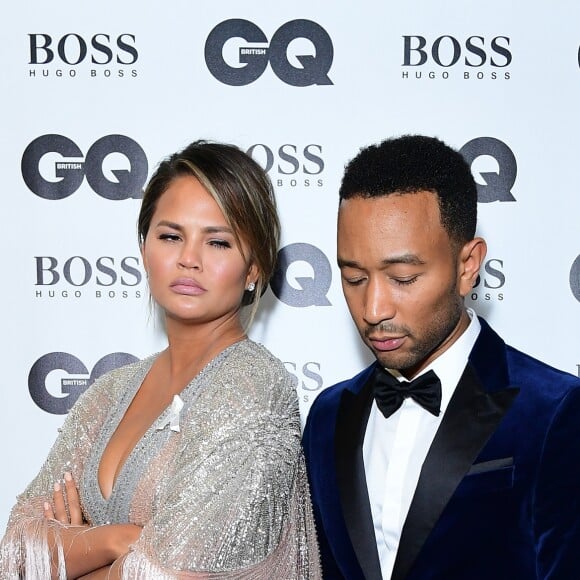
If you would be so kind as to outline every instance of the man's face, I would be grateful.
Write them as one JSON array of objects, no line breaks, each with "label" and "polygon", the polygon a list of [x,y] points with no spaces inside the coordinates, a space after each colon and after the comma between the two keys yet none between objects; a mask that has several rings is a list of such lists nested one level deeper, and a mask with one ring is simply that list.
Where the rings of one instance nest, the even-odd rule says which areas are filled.
[{"label": "man's face", "polygon": [[423,191],[415,193],[392,194],[370,199],[357,197],[341,202],[338,220],[338,261],[341,272],[343,290],[350,312],[363,340],[384,367],[400,370],[406,377],[411,378],[447,349],[466,328],[468,321],[463,305],[463,297],[468,290],[461,278],[461,251],[455,251],[447,233],[441,224],[436,194]]}]

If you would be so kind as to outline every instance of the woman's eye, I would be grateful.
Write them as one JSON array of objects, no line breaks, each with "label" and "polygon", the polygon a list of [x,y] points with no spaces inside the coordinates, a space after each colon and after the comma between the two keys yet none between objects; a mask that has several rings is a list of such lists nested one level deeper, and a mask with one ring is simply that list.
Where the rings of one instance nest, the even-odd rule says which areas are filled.
[{"label": "woman's eye", "polygon": [[209,244],[215,247],[222,249],[231,248],[231,243],[225,240],[211,240],[210,239]]},{"label": "woman's eye", "polygon": [[164,233],[159,235],[159,239],[162,240],[173,241],[177,241],[180,239],[179,235],[170,233]]}]

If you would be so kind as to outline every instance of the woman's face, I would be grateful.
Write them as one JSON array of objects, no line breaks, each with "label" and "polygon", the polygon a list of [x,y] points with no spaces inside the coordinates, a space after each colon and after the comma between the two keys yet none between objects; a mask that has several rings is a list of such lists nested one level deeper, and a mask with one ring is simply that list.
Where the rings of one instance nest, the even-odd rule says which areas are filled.
[{"label": "woman's face", "polygon": [[169,187],[160,197],[142,248],[143,263],[149,279],[149,285],[152,296],[164,310],[167,318],[189,323],[205,323],[219,325],[231,323],[239,324],[239,311],[244,291],[248,284],[257,280],[258,274],[256,267],[248,262],[250,253],[242,240],[242,251],[237,245],[234,235],[217,203],[194,176],[180,176],[172,181]]}]

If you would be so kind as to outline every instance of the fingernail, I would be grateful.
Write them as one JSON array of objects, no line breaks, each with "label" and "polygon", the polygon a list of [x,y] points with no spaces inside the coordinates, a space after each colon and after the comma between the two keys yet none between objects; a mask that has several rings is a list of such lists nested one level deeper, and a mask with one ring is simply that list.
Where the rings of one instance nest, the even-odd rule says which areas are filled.
[{"label": "fingernail", "polygon": [[55,482],[54,487],[54,491],[57,492],[61,490],[61,487],[59,482]]},{"label": "fingernail", "polygon": [[50,510],[50,504],[48,502],[44,502],[44,510],[46,511]]},{"label": "fingernail", "polygon": [[64,479],[67,481],[72,481],[72,476],[70,472],[65,472],[64,475]]}]

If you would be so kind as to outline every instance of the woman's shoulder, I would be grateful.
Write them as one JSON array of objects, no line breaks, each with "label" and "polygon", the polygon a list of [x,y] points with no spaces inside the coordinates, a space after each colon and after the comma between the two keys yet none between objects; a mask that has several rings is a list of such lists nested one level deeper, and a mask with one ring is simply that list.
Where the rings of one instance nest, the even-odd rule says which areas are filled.
[{"label": "woman's shoulder", "polygon": [[265,346],[250,339],[246,339],[237,344],[231,354],[238,359],[240,363],[247,365],[245,366],[262,368],[265,370],[270,370],[275,373],[286,373],[287,372],[282,361],[277,357]]},{"label": "woman's shoulder", "polygon": [[156,354],[117,367],[110,370],[97,377],[94,381],[81,396],[78,401],[81,403],[86,403],[95,399],[115,399],[120,391],[124,391],[129,383],[135,380],[142,380],[158,355]]},{"label": "woman's shoulder", "polygon": [[283,362],[264,346],[250,339],[246,339],[235,345],[228,354],[219,372],[226,383],[237,385],[249,397],[258,395],[262,401],[272,400],[272,395],[292,400],[297,396],[292,376],[287,370]]}]

